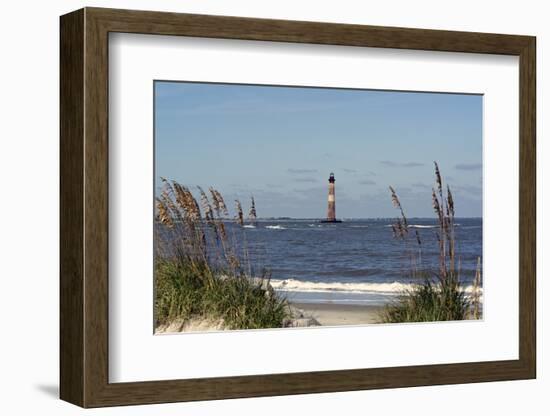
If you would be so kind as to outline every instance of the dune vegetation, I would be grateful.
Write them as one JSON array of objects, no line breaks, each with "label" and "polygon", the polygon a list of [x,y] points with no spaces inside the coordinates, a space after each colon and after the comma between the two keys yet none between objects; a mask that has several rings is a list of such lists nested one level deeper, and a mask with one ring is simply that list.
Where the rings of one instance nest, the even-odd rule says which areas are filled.
[{"label": "dune vegetation", "polygon": [[408,258],[410,262],[410,273],[413,280],[419,281],[412,289],[401,294],[397,301],[393,302],[386,306],[381,314],[381,320],[386,323],[444,321],[471,319],[479,319],[481,315],[481,302],[480,298],[481,278],[480,261],[479,257],[471,295],[467,294],[461,284],[461,268],[459,259],[456,252],[455,211],[453,196],[449,186],[444,190],[443,182],[438,164],[434,162],[435,166],[435,186],[432,190],[432,204],[437,220],[437,239],[439,258],[439,268],[435,271],[426,270],[422,268],[422,242],[421,237],[417,229],[411,229],[400,200],[394,188],[390,187],[392,203],[397,208],[399,215],[392,227],[394,238],[402,241]]},{"label": "dune vegetation", "polygon": [[157,328],[178,321],[184,324],[192,320],[220,322],[223,329],[248,329],[282,327],[285,319],[289,317],[290,311],[287,300],[276,294],[269,283],[270,279],[269,273],[265,270],[255,273],[247,254],[245,222],[256,222],[256,206],[252,196],[248,215],[246,220],[240,200],[235,202],[235,216],[231,218],[223,196],[212,187],[207,192],[198,187],[200,198],[195,198],[189,188],[176,182],[162,179],[163,189],[156,201],[157,219],[155,226],[155,321]]}]

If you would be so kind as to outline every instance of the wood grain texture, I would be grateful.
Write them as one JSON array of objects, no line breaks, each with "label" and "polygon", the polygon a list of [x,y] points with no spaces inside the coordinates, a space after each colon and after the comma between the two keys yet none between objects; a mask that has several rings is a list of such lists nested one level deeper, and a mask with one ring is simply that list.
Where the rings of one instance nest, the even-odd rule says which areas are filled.
[{"label": "wood grain texture", "polygon": [[85,370],[82,352],[84,345],[84,318],[83,309],[84,299],[83,280],[84,232],[83,223],[84,213],[83,208],[84,186],[83,180],[84,164],[83,150],[84,128],[84,80],[83,76],[84,60],[84,12],[80,10],[61,19],[60,26],[60,164],[60,398],[82,406],[84,402],[83,381]]},{"label": "wood grain texture", "polygon": [[[90,407],[311,393],[534,378],[536,373],[535,294],[535,201],[535,38],[526,36],[442,31],[215,16],[88,8],[61,17],[61,398],[81,406]],[[520,274],[520,339],[518,360],[351,370],[127,383],[108,383],[108,62],[108,32],[117,32],[336,45],[515,55],[520,57]]]},{"label": "wood grain texture", "polygon": [[520,125],[520,141],[519,145],[520,161],[520,176],[519,187],[520,201],[519,214],[520,246],[519,271],[520,282],[519,293],[520,315],[519,319],[520,353],[520,359],[528,369],[532,378],[536,378],[536,41],[533,37],[528,45],[523,49],[520,55],[520,101],[519,105]]},{"label": "wood grain texture", "polygon": [[84,224],[85,234],[84,279],[85,299],[84,309],[85,313],[84,331],[86,336],[84,354],[86,369],[84,380],[85,406],[95,403],[108,379],[108,163],[108,33],[100,28],[100,22],[85,11],[85,42],[86,48],[84,54],[86,64],[84,69],[85,89],[85,108],[84,149],[85,166],[84,181],[85,190],[84,203],[85,219]]},{"label": "wood grain texture", "polygon": [[372,26],[349,24],[342,24],[265,19],[143,11],[135,11],[93,8],[85,9],[108,31],[117,32],[216,38],[236,39],[355,46],[362,46],[391,48],[498,54],[518,54],[529,42],[530,37],[495,34]]}]

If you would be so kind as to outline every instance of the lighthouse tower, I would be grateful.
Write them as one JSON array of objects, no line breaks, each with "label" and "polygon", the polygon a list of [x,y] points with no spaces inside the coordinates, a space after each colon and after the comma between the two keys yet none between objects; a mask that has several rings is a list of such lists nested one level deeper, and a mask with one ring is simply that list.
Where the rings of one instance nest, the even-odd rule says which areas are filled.
[{"label": "lighthouse tower", "polygon": [[322,221],[323,222],[338,223],[342,221],[336,219],[335,208],[335,180],[334,173],[330,173],[328,183],[329,181],[328,198],[328,205],[327,216],[326,220]]},{"label": "lighthouse tower", "polygon": [[330,173],[329,179],[328,200],[327,222],[335,222],[336,220],[335,209],[335,182],[334,173]]}]

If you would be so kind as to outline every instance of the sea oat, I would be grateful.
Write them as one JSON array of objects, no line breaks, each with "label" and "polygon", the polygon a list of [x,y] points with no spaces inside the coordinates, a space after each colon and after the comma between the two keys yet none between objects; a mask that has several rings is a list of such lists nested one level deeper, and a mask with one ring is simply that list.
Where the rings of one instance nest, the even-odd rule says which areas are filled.
[{"label": "sea oat", "polygon": [[436,182],[438,189],[439,195],[441,200],[443,200],[443,194],[442,187],[443,189],[442,182],[442,178],[441,176],[439,167],[437,162],[434,161],[435,168]]},{"label": "sea oat", "polygon": [[447,184],[447,222],[446,227],[448,244],[449,258],[449,268],[451,273],[455,273],[455,242],[456,244],[454,218],[455,214],[454,203],[453,197],[449,186]]},{"label": "sea oat", "polygon": [[173,188],[175,192],[176,201],[184,213],[185,218],[190,221],[198,221],[201,215],[199,206],[192,194],[190,190],[186,187],[174,181],[173,184]]},{"label": "sea oat", "polygon": [[401,216],[401,220],[402,224],[400,224],[398,228],[399,228],[402,234],[404,233],[404,234],[408,233],[408,222],[405,214],[399,199],[395,190],[391,185],[389,188],[390,189],[392,202],[395,207],[399,209]]},{"label": "sea oat", "polygon": [[229,213],[223,197],[220,192],[215,189],[212,188],[212,190],[216,195],[216,197],[218,201],[220,210],[223,215],[227,217],[229,216]]},{"label": "sea oat", "polygon": [[204,217],[208,223],[209,223],[214,219],[212,206],[208,198],[208,197],[204,191],[199,185],[198,187],[197,187],[200,193],[200,203],[202,210],[204,214]]},{"label": "sea oat", "polygon": [[432,188],[432,205],[440,223],[442,223],[443,219],[443,213],[435,188]]},{"label": "sea oat", "polygon": [[454,217],[455,213],[454,208],[454,202],[453,198],[449,185],[447,185],[447,197],[449,209],[449,213],[451,217]]},{"label": "sea oat", "polygon": [[209,190],[212,200],[212,205],[215,211],[218,218],[221,216],[221,203],[218,197],[218,195],[215,191],[214,188],[210,187]]},{"label": "sea oat", "polygon": [[473,309],[473,319],[480,319],[480,297],[481,275],[481,260],[478,255],[476,271],[474,282],[473,292],[472,296],[473,300],[472,299]]},{"label": "sea oat", "polygon": [[169,209],[166,205],[161,199],[157,198],[156,199],[156,204],[158,212],[158,217],[160,222],[170,228],[172,228],[174,224],[173,223],[171,215],[169,213]]}]

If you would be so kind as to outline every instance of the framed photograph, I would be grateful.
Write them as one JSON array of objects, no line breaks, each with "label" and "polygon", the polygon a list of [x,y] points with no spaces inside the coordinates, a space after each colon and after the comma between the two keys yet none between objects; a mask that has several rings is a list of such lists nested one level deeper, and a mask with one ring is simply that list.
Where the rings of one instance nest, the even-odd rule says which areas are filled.
[{"label": "framed photograph", "polygon": [[535,37],[461,32],[90,8],[61,16],[61,211],[60,398],[83,407],[93,407],[524,379],[536,378],[535,171]]}]

